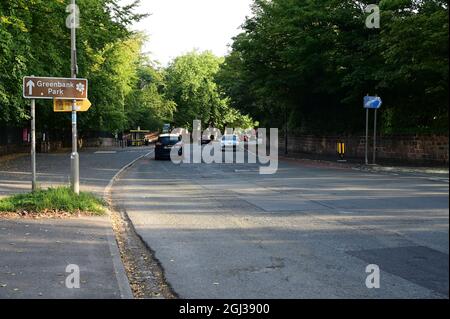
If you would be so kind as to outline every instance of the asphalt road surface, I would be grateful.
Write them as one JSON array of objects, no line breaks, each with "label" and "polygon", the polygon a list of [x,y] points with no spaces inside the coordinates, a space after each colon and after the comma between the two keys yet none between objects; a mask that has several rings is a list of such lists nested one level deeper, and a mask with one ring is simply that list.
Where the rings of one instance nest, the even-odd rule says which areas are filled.
[{"label": "asphalt road surface", "polygon": [[[125,165],[137,158],[148,153],[151,148],[127,148],[123,149],[88,149],[80,152],[80,186],[82,191],[94,192],[102,197],[105,188],[117,172]],[[31,187],[30,156],[24,155],[13,160],[3,161],[0,160],[0,197],[14,193],[30,191]],[[37,174],[38,184],[43,187],[66,185],[70,185],[70,169],[71,165],[69,153],[53,153],[49,154],[37,154]]]},{"label": "asphalt road surface", "polygon": [[[344,168],[332,168],[314,163],[281,162],[276,175],[260,175],[256,164],[180,164],[144,158],[124,174],[114,187],[113,192],[116,203],[126,210],[140,236],[153,251],[163,267],[168,281],[179,296],[186,298],[448,298],[449,222],[448,182],[420,176],[365,172]],[[368,289],[366,285],[366,267],[371,264],[379,265],[381,273],[379,289]]]}]

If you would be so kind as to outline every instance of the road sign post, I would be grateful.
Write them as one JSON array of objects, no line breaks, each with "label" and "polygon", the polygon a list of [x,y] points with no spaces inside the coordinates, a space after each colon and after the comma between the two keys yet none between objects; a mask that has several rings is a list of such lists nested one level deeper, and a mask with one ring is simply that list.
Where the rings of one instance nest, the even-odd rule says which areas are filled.
[{"label": "road sign post", "polygon": [[374,129],[373,146],[373,165],[377,164],[376,163],[376,158],[377,140],[377,109],[375,109],[374,114]]},{"label": "road sign post", "polygon": [[369,109],[375,109],[374,122],[374,131],[373,152],[373,165],[377,164],[376,163],[377,133],[377,113],[378,109],[380,109],[382,105],[382,101],[380,97],[376,96],[371,96],[367,95],[364,99],[364,107],[366,110],[366,129],[365,162],[366,165],[369,165],[368,155],[369,133]]},{"label": "road sign post", "polygon": [[366,109],[366,129],[365,146],[365,164],[367,165],[369,164],[368,155],[368,148],[369,130],[369,109]]},{"label": "road sign post", "polygon": [[289,152],[288,149],[288,136],[289,132],[288,121],[288,113],[287,106],[285,106],[284,114],[285,116],[285,156],[287,156]]},{"label": "road sign post", "polygon": [[[70,19],[76,20],[70,24],[71,34],[71,78],[36,77],[32,76],[23,78],[23,97],[27,99],[31,99],[31,141],[32,183],[33,192],[37,189],[36,172],[36,140],[35,117],[35,99],[48,99],[71,100],[72,124],[72,142],[71,165],[71,188],[77,194],[79,194],[79,155],[77,149],[78,140],[77,137],[77,113],[79,104],[78,100],[82,100],[80,108],[87,110],[90,106],[90,101],[82,101],[87,100],[88,82],[86,79],[77,79],[78,68],[77,64],[76,41],[76,28],[79,26],[76,22],[78,19],[75,0],[71,0],[71,7],[74,12]],[[54,109],[56,109],[56,102],[54,102]],[[62,107],[64,110],[64,102]]]},{"label": "road sign post", "polygon": [[[71,186],[74,193],[79,194],[79,155],[77,149],[78,140],[77,139],[77,120],[76,101],[77,100],[73,99],[72,110],[72,143],[71,166]],[[77,63],[76,40],[76,25],[74,22],[71,26],[71,74],[73,79],[77,78],[78,68]],[[71,0],[72,7],[75,8],[76,6],[76,0]],[[75,20],[78,17],[74,17]]]},{"label": "road sign post", "polygon": [[31,159],[32,181],[32,190],[34,193],[37,189],[37,185],[36,166],[36,136],[35,115],[35,99],[32,99],[31,102]]}]

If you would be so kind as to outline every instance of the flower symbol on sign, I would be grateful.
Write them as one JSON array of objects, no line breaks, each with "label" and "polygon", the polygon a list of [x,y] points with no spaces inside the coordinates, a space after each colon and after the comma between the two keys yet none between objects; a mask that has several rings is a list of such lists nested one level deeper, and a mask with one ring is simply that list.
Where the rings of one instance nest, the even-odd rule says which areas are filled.
[{"label": "flower symbol on sign", "polygon": [[84,84],[80,83],[79,82],[76,86],[76,90],[80,92],[80,93],[84,93],[85,88]]}]

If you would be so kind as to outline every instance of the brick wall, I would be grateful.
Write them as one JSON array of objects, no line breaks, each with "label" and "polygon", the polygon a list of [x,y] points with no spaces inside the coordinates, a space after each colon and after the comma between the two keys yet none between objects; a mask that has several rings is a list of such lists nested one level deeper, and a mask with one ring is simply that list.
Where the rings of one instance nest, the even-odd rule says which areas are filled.
[{"label": "brick wall", "polygon": [[[388,135],[378,137],[377,142],[377,158],[382,159],[419,163],[449,164],[449,139],[447,135]],[[353,136],[342,137],[338,136],[321,136],[303,135],[301,136],[290,136],[289,139],[288,149],[290,153],[306,153],[311,154],[335,156],[337,152],[337,142],[342,142],[346,143],[346,157],[351,158],[364,158],[365,154],[365,137]],[[372,138],[369,139],[369,156],[372,157]],[[284,151],[284,138],[280,137],[280,144],[281,151]]]}]

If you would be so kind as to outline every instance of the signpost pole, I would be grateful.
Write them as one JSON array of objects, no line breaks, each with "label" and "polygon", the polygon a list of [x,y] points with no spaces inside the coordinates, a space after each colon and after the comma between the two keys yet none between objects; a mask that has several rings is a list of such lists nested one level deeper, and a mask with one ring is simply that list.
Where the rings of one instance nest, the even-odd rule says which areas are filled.
[{"label": "signpost pole", "polygon": [[[79,194],[80,189],[79,180],[79,155],[77,149],[77,121],[76,100],[73,100],[72,109],[72,143],[71,166],[71,186],[74,193]],[[76,36],[76,24],[74,20],[71,26],[71,74],[72,78],[77,78],[77,67]],[[75,8],[75,0],[71,0],[72,7]]]},{"label": "signpost pole", "polygon": [[375,109],[374,122],[374,134],[373,151],[373,165],[377,164],[376,163],[376,159],[377,141],[377,109]]},{"label": "signpost pole", "polygon": [[288,113],[287,106],[285,106],[285,138],[285,154],[287,157],[288,153],[288,135],[289,131],[288,124]]},{"label": "signpost pole", "polygon": [[367,165],[369,164],[368,157],[368,147],[369,129],[369,109],[366,109],[366,128],[365,151],[365,164]]},{"label": "signpost pole", "polygon": [[36,137],[35,116],[35,99],[32,99],[31,102],[31,157],[32,179],[32,190],[34,193],[37,189],[36,167]]}]

